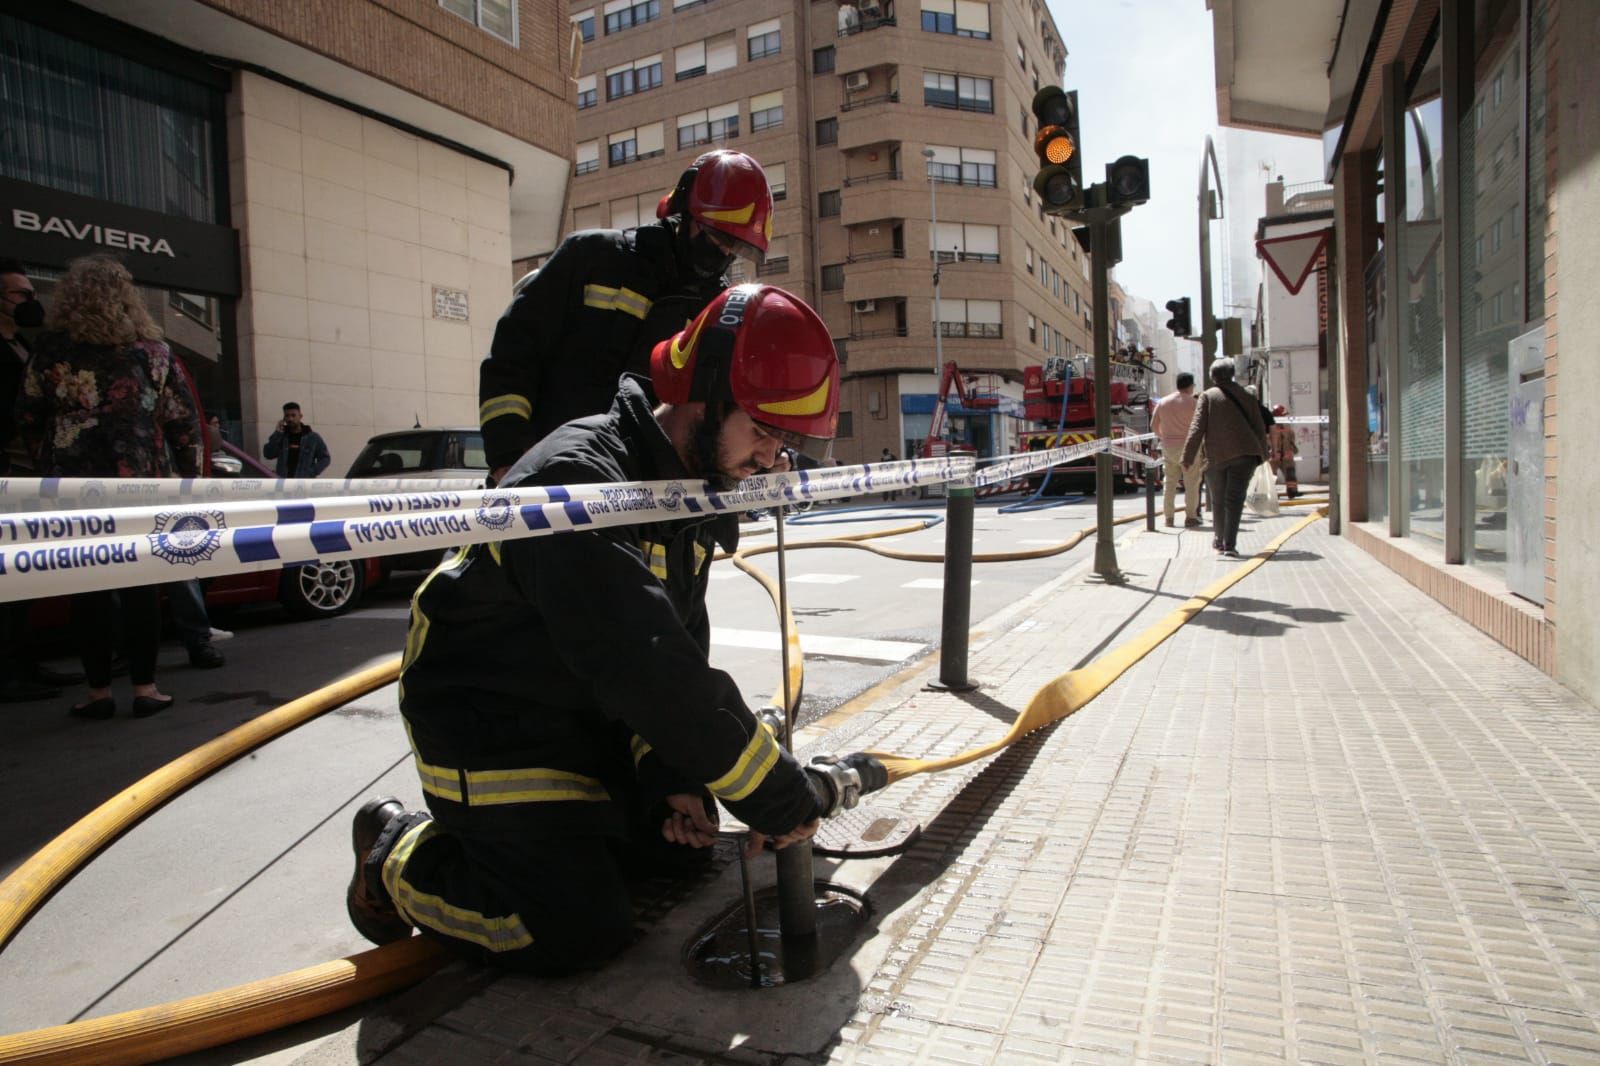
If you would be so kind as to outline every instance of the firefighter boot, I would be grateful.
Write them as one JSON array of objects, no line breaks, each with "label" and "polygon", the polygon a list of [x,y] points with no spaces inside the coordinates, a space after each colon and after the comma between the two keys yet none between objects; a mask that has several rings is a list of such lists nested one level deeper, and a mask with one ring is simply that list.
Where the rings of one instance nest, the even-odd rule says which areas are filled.
[{"label": "firefighter boot", "polygon": [[402,801],[392,797],[368,799],[355,814],[352,826],[352,840],[355,862],[353,875],[347,893],[347,911],[354,926],[369,941],[381,945],[407,938],[413,933],[410,923],[400,916],[383,884],[381,874],[384,859],[409,823]]}]

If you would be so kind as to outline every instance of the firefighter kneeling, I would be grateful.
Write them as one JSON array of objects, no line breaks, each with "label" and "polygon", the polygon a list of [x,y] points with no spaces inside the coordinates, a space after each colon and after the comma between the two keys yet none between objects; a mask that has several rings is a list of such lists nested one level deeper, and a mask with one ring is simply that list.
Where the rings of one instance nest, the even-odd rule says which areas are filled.
[{"label": "firefighter kneeling", "polygon": [[[400,683],[400,703],[430,813],[406,812],[398,799],[369,800],[354,818],[356,869],[347,898],[356,929],[377,944],[405,938],[414,927],[489,961],[538,972],[559,972],[603,962],[632,939],[629,877],[692,867],[716,839],[716,799],[779,848],[811,836],[833,803],[826,780],[800,766],[747,708],[732,677],[710,666],[705,598],[713,553],[737,547],[737,515],[716,512],[686,519],[475,545],[440,564],[415,593]],[[703,478],[722,488],[778,465],[784,444],[805,448],[831,440],[836,420],[839,371],[831,335],[815,313],[789,292],[746,284],[721,293],[684,331],[654,348],[650,377],[662,405],[651,411],[643,381],[626,375],[609,413],[570,422],[551,433],[510,468],[505,487]]]}]

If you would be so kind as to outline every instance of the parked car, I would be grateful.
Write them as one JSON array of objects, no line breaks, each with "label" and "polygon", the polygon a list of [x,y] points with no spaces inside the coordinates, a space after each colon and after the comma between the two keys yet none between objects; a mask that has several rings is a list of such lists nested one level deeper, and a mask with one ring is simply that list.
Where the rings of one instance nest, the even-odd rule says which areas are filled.
[{"label": "parked car", "polygon": [[348,478],[463,478],[482,480],[488,471],[481,432],[478,427],[456,427],[434,428],[415,427],[407,430],[393,431],[372,436],[346,473]]},{"label": "parked car", "polygon": [[[468,479],[481,482],[487,477],[488,471],[481,430],[477,427],[419,427],[406,430],[393,431],[373,436],[349,468],[347,478],[458,479]],[[432,569],[438,562],[441,552],[434,550],[385,556],[382,561],[388,570]]]},{"label": "parked car", "polygon": [[[209,581],[206,598],[208,607],[224,608],[278,602],[294,617],[305,619],[328,617],[343,613],[358,603],[365,589],[378,585],[388,573],[382,559],[372,558],[357,560],[329,560],[293,567],[222,576]],[[259,477],[275,481],[277,474],[255,457],[225,441],[217,441],[209,463],[212,477]]]}]

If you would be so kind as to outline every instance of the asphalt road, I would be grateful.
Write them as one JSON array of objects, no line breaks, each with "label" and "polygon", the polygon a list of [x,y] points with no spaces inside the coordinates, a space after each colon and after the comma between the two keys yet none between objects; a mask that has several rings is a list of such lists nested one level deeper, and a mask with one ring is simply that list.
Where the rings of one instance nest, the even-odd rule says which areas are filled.
[{"label": "asphalt road", "polygon": [[[422,803],[391,686],[320,718],[213,775],[124,835],[53,897],[0,956],[0,1031],[9,1032],[123,1011],[272,975],[367,948],[343,915],[343,892],[349,875],[348,816],[365,797],[388,791],[415,805]],[[176,644],[163,648],[159,680],[180,701],[172,711],[148,720],[78,721],[63,714],[67,701],[4,706],[7,736],[0,762],[0,872],[6,873],[104,799],[161,765],[256,715],[400,651],[408,597],[421,575],[401,575],[370,594],[360,609],[337,619],[291,624],[275,609],[253,610],[229,621],[236,638],[219,645],[230,661],[219,671],[193,671]],[[901,525],[942,515],[942,501],[864,512],[821,511],[786,526],[788,589],[806,655],[803,720],[818,716],[937,648],[941,618],[942,566],[900,561],[853,549],[802,549],[803,542]],[[710,599],[714,663],[731,673],[752,703],[766,702],[781,686],[775,611],[764,589],[727,562],[715,563]],[[1047,550],[1094,520],[1093,500],[1008,516],[981,501],[974,529],[975,553]],[[975,564],[971,617],[973,626],[1092,554],[1092,539],[1070,553],[1026,561]],[[909,551],[942,552],[945,526],[873,542]],[[745,525],[745,546],[772,542],[771,522]],[[1142,498],[1122,497],[1117,513],[1143,511]],[[752,560],[775,577],[775,554]]]}]

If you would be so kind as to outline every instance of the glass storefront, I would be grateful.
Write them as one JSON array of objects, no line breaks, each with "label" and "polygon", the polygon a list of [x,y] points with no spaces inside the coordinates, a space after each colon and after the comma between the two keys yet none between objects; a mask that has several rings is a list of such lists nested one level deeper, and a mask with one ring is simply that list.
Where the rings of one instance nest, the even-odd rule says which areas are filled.
[{"label": "glass storefront", "polygon": [[1405,532],[1442,547],[1445,527],[1445,495],[1444,324],[1443,215],[1441,46],[1436,43],[1422,62],[1409,93],[1405,114],[1405,218],[1398,230],[1399,258],[1406,266],[1401,285],[1405,298],[1403,391],[1400,400],[1403,467],[1402,497],[1406,502]]},{"label": "glass storefront", "polygon": [[0,175],[102,200],[209,223],[226,223],[226,205],[217,201],[218,91],[7,15],[0,15],[0,98],[6,111],[7,150],[0,154]]},{"label": "glass storefront", "polygon": [[[158,238],[168,237],[182,255],[193,255],[201,244],[188,239],[197,228],[227,235],[228,202],[219,162],[223,157],[224,80],[208,84],[113,52],[10,15],[0,14],[0,93],[6,149],[0,156],[0,179],[8,179],[13,207],[24,206],[32,237],[42,239],[28,251],[5,250],[25,260],[46,306],[53,283],[72,258],[93,253],[117,255],[134,273],[153,318],[163,329],[168,343],[187,365],[205,407],[237,432],[240,388],[231,332],[231,299],[161,284],[141,274],[141,262],[164,257],[141,254],[127,234],[136,234],[146,253]],[[192,282],[223,284],[228,272],[220,269]],[[52,230],[60,239],[45,243]],[[23,192],[39,200],[21,200]]]},{"label": "glass storefront", "polygon": [[1384,173],[1382,150],[1372,154],[1377,172],[1372,186],[1374,202],[1367,207],[1374,224],[1377,248],[1366,266],[1364,277],[1366,396],[1367,447],[1366,452],[1367,520],[1379,523],[1388,517],[1389,437],[1387,360],[1385,351],[1387,266],[1383,235],[1383,189]]},{"label": "glass storefront", "polygon": [[1467,532],[1464,545],[1468,561],[1504,575],[1506,561],[1508,445],[1508,343],[1524,330],[1522,281],[1525,261],[1521,253],[1525,229],[1522,202],[1522,92],[1523,70],[1520,55],[1520,3],[1516,0],[1475,0],[1469,36],[1474,99],[1463,102],[1459,125],[1462,299],[1459,311],[1462,342],[1464,463],[1471,501],[1465,509]]}]

